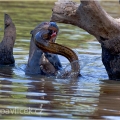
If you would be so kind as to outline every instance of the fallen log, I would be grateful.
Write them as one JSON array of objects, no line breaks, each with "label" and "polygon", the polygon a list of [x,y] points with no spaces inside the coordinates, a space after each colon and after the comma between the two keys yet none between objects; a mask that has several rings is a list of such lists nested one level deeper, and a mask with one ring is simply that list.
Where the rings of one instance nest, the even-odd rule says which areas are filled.
[{"label": "fallen log", "polygon": [[70,1],[65,2],[67,1],[58,0],[58,2],[56,2],[54,7],[52,11],[53,11],[51,19],[51,21],[56,22],[68,24],[71,24],[79,27],[85,30],[92,35],[98,40],[101,45],[102,51],[102,61],[105,67],[109,77],[109,79],[116,80],[120,80],[120,20],[112,17],[101,7],[98,1],[93,0],[89,0],[85,1],[86,0],[81,0],[81,2],[80,4]]}]

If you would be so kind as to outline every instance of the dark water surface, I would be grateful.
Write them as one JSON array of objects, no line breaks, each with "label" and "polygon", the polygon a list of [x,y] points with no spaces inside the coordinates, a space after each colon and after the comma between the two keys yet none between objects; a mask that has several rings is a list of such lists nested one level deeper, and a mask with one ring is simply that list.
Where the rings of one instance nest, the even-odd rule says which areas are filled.
[{"label": "dark water surface", "polygon": [[[93,119],[97,118],[108,119],[120,119],[120,82],[118,81],[107,80],[108,78],[104,67],[101,61],[101,48],[99,43],[95,40],[95,38],[83,30],[77,27],[70,25],[62,24],[58,24],[60,31],[56,42],[70,47],[76,51],[79,57],[81,66],[81,71],[82,77],[75,79],[57,79],[52,77],[38,76],[26,76],[23,69],[28,60],[30,37],[30,31],[38,24],[43,21],[49,21],[51,16],[52,11],[51,10],[55,3],[48,1],[40,2],[36,1],[32,2],[32,1],[25,2],[23,1],[19,2],[13,1],[15,2],[0,1],[0,39],[2,40],[4,29],[3,23],[4,21],[4,13],[8,13],[12,18],[16,26],[17,30],[17,37],[14,49],[14,56],[16,61],[16,65],[14,68],[10,67],[0,67],[0,119],[10,120],[52,120],[85,119]],[[115,17],[119,17],[120,12],[120,5],[116,2],[101,2],[102,6],[106,9],[108,13]],[[64,66],[68,65],[69,63],[67,59],[59,55],[61,61]]]}]

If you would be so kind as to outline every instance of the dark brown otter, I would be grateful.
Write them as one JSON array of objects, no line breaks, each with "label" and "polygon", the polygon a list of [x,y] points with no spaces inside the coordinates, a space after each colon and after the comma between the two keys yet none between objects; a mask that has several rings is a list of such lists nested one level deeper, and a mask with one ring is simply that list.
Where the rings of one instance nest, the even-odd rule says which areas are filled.
[{"label": "dark brown otter", "polygon": [[12,20],[8,14],[5,14],[4,17],[4,35],[3,39],[0,44],[0,65],[14,65],[15,62],[13,54],[13,49],[16,37],[16,29],[14,23],[13,24]]},{"label": "dark brown otter", "polygon": [[[29,56],[28,63],[26,69],[26,74],[34,74],[51,75],[55,75],[57,71],[62,69],[62,65],[57,55],[56,54],[52,54],[47,52],[44,52],[35,45],[34,40],[35,36],[39,31],[40,33],[42,38],[41,42],[46,45],[46,43],[47,45],[49,40],[54,42],[57,36],[59,30],[57,26],[56,24],[56,26],[52,26],[52,23],[50,26],[50,22],[42,22],[42,23],[38,25],[35,29],[31,31],[32,36],[31,37],[30,45]],[[51,27],[54,31],[54,33],[51,33],[52,31],[48,31],[48,28]],[[51,34],[51,37],[48,37],[50,36],[45,33],[48,33],[49,32],[49,34]]]}]

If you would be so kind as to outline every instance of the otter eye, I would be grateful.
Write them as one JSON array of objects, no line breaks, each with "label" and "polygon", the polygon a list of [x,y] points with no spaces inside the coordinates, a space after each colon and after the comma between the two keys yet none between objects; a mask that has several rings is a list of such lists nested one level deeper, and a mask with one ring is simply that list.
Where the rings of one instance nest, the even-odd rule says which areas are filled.
[{"label": "otter eye", "polygon": [[50,32],[48,34],[51,36],[53,32],[53,31],[49,29],[48,31]]}]

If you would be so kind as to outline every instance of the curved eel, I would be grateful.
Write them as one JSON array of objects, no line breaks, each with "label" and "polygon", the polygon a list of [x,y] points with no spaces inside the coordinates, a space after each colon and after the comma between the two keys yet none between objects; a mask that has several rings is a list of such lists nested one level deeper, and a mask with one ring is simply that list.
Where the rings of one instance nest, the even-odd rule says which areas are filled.
[{"label": "curved eel", "polygon": [[[80,75],[80,67],[78,59],[78,57],[75,53],[74,51],[73,51],[69,48],[56,43],[55,42],[59,29],[56,23],[54,22],[42,22],[31,31],[32,37],[31,35],[30,49],[28,63],[26,69],[26,74],[39,74],[52,75],[56,75],[61,78],[76,77],[79,75]],[[70,62],[71,64],[71,70],[69,71],[64,71],[66,70],[62,69],[62,65],[57,55],[58,54],[59,54],[66,57]]]},{"label": "curved eel", "polygon": [[[74,77],[76,77],[80,75],[80,66],[78,60],[79,60],[78,57],[74,51],[69,48],[59,44],[51,42],[48,42],[50,43],[46,46],[42,44],[35,39],[34,40],[34,41],[37,47],[44,51],[45,52],[47,52],[61,55],[67,58],[70,62],[71,63],[73,64],[71,64],[72,72],[76,73],[74,75]],[[75,62],[76,61],[78,62]]]}]

